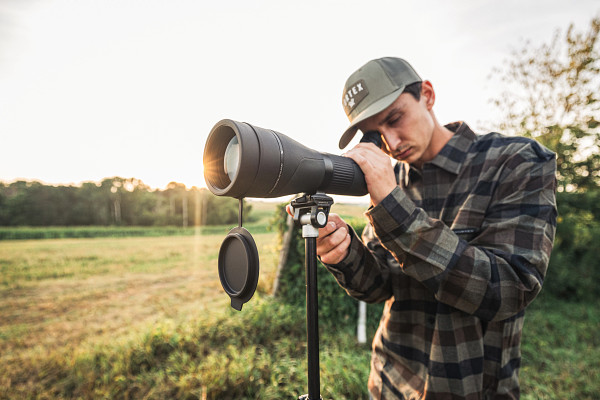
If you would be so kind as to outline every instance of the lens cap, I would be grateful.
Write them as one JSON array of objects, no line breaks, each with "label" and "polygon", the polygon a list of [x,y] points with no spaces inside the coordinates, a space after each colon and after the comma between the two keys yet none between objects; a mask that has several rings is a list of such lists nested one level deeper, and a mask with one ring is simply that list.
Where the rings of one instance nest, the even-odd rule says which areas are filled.
[{"label": "lens cap", "polygon": [[259,262],[258,251],[254,240],[251,235],[245,228],[239,226],[232,229],[225,238],[220,249],[218,262],[219,276],[222,286],[226,293],[231,297],[231,307],[241,312],[243,304],[247,302],[253,295],[257,286],[259,274]]}]

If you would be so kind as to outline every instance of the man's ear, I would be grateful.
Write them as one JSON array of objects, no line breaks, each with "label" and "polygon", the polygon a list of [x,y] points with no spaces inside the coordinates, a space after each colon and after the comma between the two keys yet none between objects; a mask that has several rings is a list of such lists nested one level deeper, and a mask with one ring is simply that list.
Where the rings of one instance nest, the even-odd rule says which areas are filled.
[{"label": "man's ear", "polygon": [[435,92],[432,85],[430,81],[426,80],[422,82],[421,95],[425,102],[428,110],[432,109],[435,102]]}]

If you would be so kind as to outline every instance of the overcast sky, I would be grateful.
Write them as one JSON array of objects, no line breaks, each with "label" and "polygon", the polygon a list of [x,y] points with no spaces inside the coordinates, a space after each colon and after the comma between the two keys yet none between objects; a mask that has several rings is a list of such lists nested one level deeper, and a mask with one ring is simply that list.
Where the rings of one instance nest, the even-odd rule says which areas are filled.
[{"label": "overcast sky", "polygon": [[600,13],[598,0],[416,1],[242,1],[26,0],[0,0],[0,179],[8,183],[17,179],[38,180],[53,184],[73,184],[116,176],[139,178],[153,188],[164,188],[170,180],[203,187],[202,156],[205,140],[213,124],[226,117],[279,131],[316,150],[339,154],[337,143],[348,122],[341,105],[341,93],[346,77],[370,59],[393,55],[407,59],[423,78],[431,81],[436,91],[435,113],[442,124],[462,119],[481,132],[494,128],[494,110],[488,101],[501,90],[488,77],[494,66],[501,66],[512,49],[521,47],[525,38],[535,43],[548,42],[557,28],[564,32],[570,22],[587,31],[591,18]]}]

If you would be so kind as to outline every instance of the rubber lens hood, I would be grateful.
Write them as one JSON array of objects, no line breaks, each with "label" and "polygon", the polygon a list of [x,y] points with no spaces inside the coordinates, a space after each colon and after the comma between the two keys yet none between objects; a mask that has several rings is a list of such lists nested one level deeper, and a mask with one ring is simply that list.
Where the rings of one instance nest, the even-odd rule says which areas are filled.
[{"label": "rubber lens hood", "polygon": [[258,251],[254,240],[250,233],[243,227],[238,226],[232,229],[227,235],[221,245],[219,253],[218,264],[219,276],[222,286],[226,293],[231,297],[231,307],[241,312],[243,304],[251,299],[256,289],[259,275],[259,262]]}]

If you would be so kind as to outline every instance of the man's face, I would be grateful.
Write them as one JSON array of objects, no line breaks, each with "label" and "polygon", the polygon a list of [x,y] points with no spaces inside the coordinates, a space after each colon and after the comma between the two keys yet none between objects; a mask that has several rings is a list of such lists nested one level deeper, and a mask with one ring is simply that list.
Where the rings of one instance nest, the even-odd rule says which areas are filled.
[{"label": "man's face", "polygon": [[432,104],[431,100],[433,93],[429,82],[423,82],[423,88],[419,102],[410,93],[403,93],[386,109],[362,122],[358,126],[363,133],[373,130],[379,131],[384,139],[383,151],[395,159],[419,166],[433,158],[436,154],[431,154],[430,146],[434,128],[434,120],[430,112]]}]

